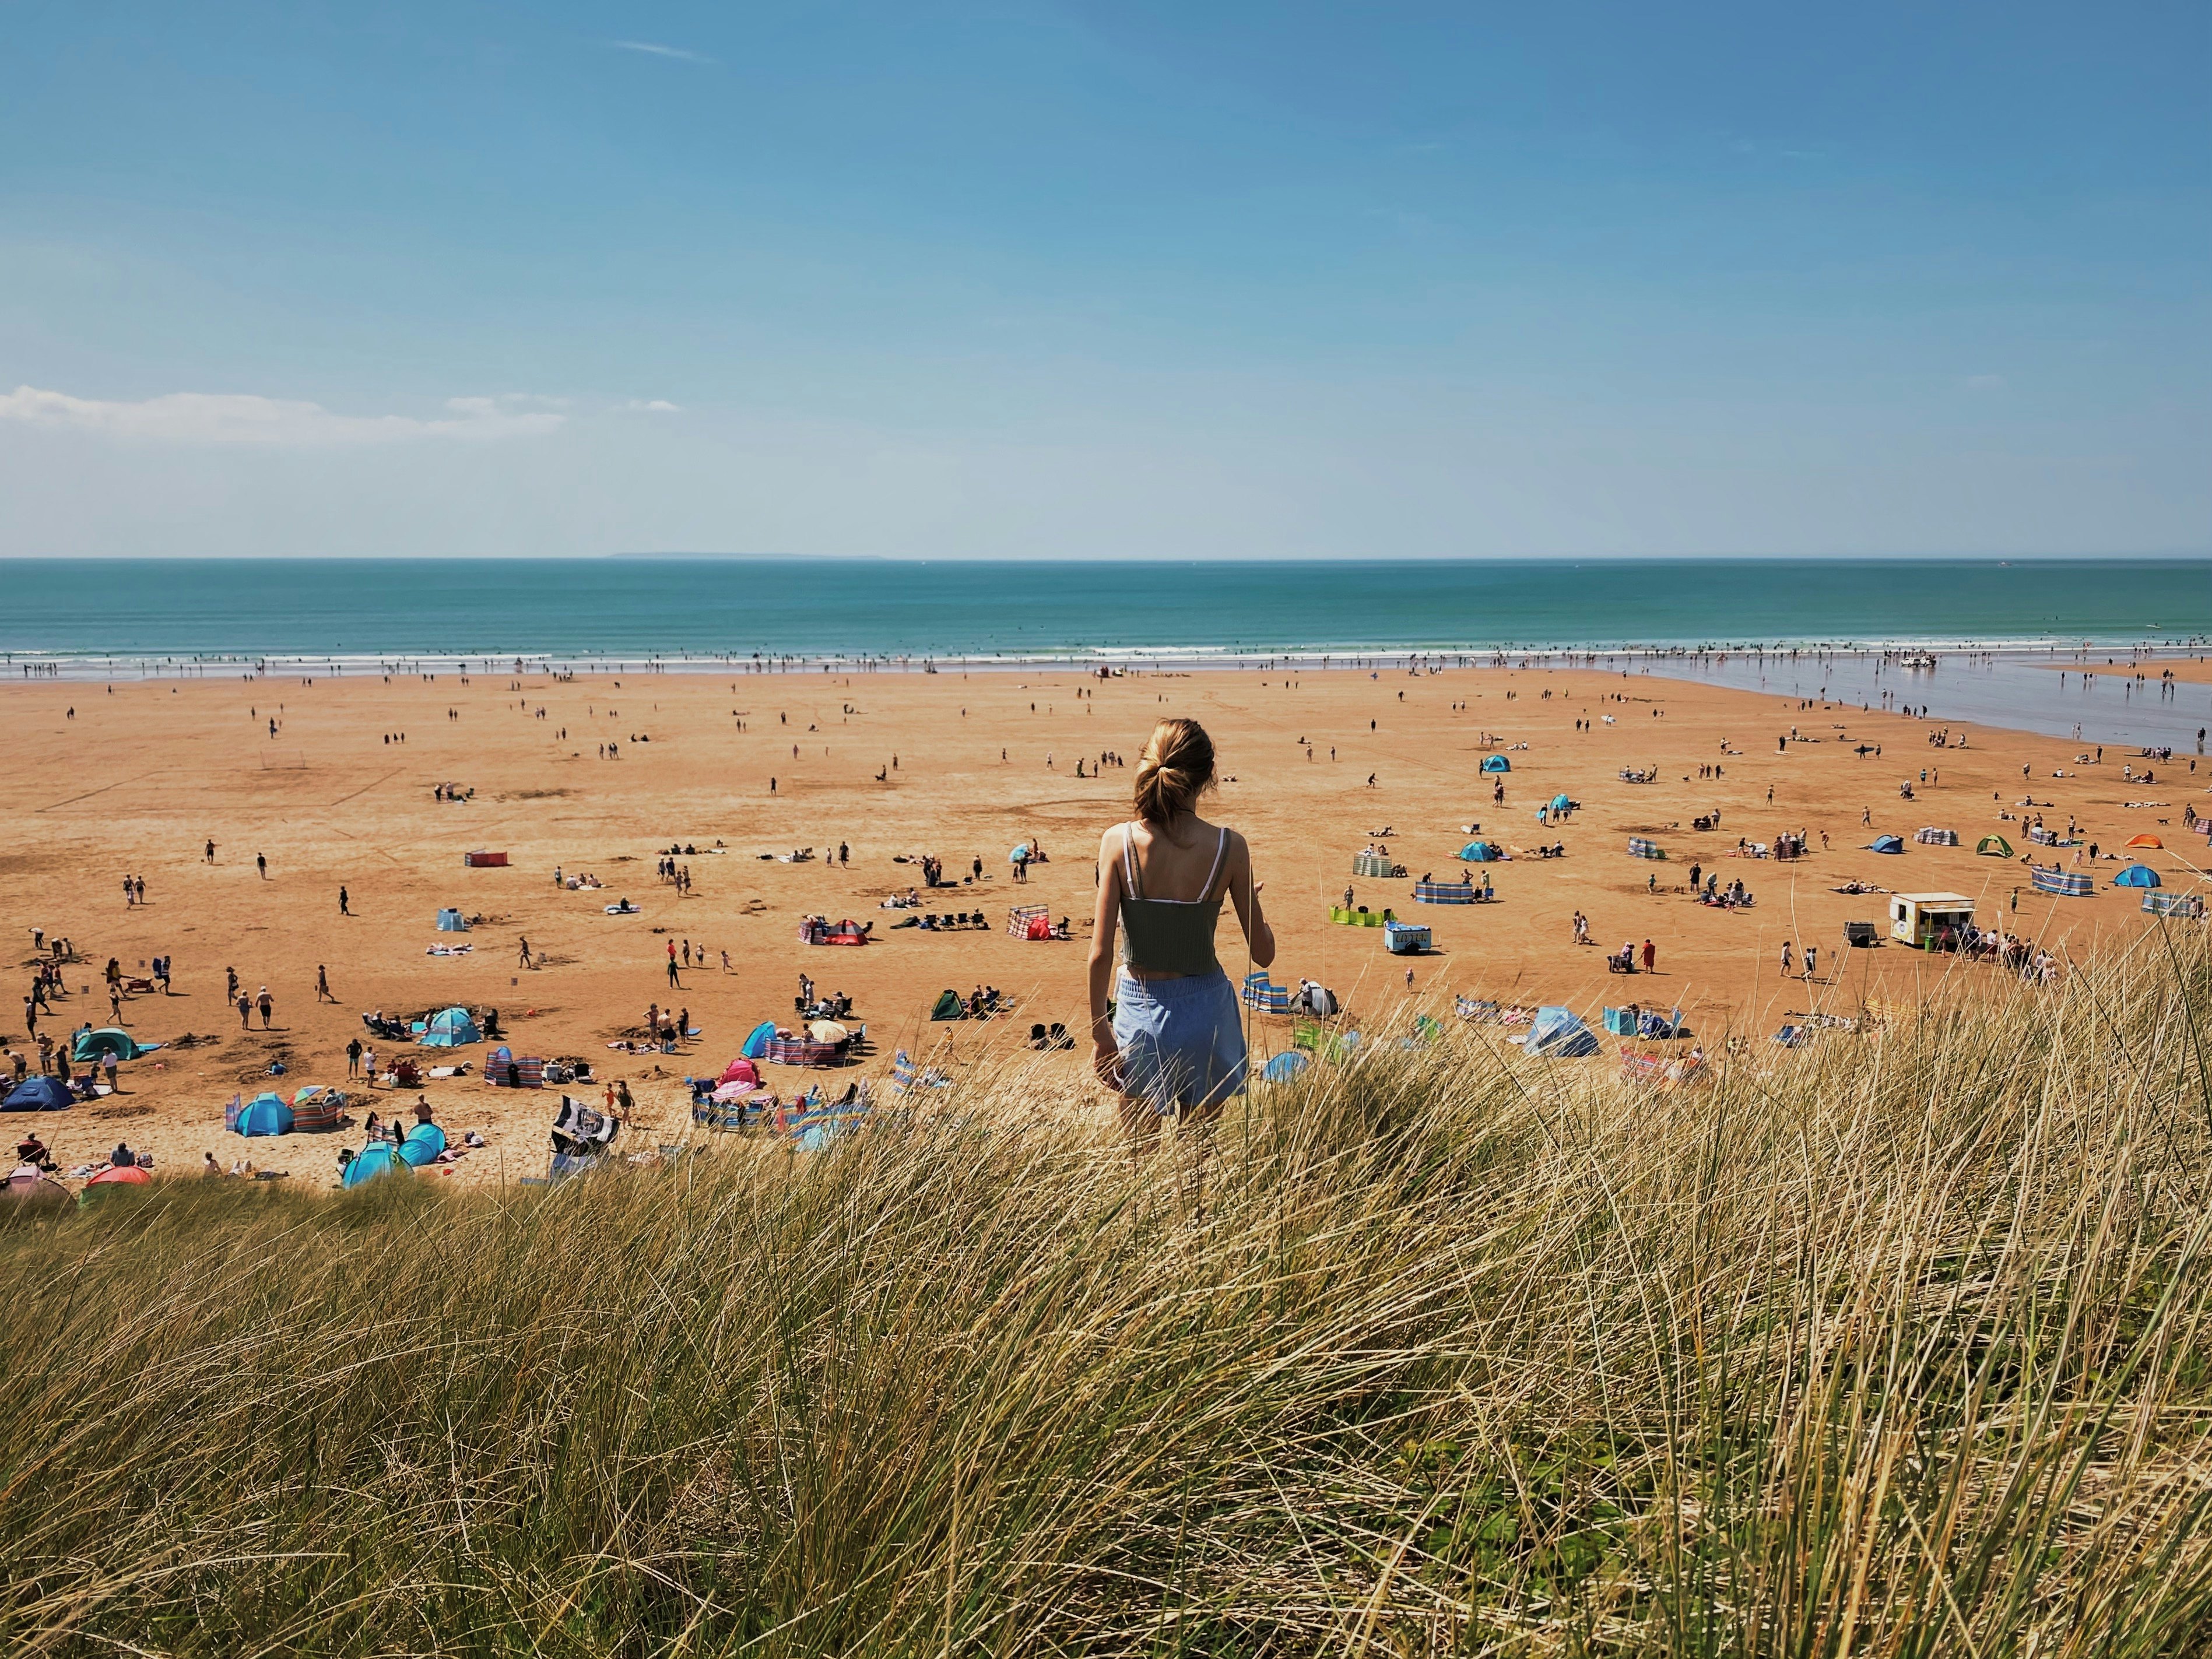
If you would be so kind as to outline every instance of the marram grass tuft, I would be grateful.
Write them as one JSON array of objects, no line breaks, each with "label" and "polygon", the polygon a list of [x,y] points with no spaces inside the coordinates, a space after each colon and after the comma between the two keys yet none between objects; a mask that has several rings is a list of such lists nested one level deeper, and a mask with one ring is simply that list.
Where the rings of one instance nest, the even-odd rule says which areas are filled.
[{"label": "marram grass tuft", "polygon": [[2212,1359],[2205,1352],[2212,1200],[2212,951],[2177,929],[2045,993],[2008,988],[1796,1052],[1754,1046],[1702,1087],[1655,1093],[1597,1060],[1525,1060],[1465,1027],[1412,1050],[1386,1041],[1232,1108],[1206,1152],[1187,1140],[1136,1168],[1111,1137],[1110,1115],[1018,1070],[816,1156],[726,1144],[666,1169],[620,1170],[501,1198],[385,1183],[337,1199],[183,1182],[80,1214],[0,1224],[12,1306],[0,1338],[10,1419],[0,1459],[0,1641],[24,1655],[1371,1655],[2183,1656],[2212,1646]]}]

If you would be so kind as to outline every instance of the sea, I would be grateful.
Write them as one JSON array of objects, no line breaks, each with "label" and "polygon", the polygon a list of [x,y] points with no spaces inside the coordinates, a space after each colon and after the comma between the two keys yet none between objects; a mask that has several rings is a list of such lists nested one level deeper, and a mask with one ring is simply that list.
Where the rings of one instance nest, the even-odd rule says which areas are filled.
[{"label": "sea", "polygon": [[592,559],[42,559],[0,562],[0,659],[11,675],[82,678],[429,672],[472,664],[567,672],[972,672],[1064,665],[1161,672],[1352,666],[1381,674],[1466,664],[1571,662],[1830,700],[2114,742],[2193,748],[2212,711],[2212,687],[2159,682],[2156,659],[2204,655],[2212,639],[2212,560],[1682,560],[1415,562],[988,562],[614,556]]}]

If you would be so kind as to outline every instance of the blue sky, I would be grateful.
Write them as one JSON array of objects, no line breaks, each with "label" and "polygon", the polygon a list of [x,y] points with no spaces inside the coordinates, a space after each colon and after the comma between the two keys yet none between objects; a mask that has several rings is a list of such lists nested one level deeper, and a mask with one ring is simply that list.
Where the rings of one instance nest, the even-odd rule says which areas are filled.
[{"label": "blue sky", "polygon": [[2205,552],[2212,538],[2212,7],[1900,6],[899,4],[51,3],[0,3],[0,554],[586,554],[645,550],[955,557]]}]

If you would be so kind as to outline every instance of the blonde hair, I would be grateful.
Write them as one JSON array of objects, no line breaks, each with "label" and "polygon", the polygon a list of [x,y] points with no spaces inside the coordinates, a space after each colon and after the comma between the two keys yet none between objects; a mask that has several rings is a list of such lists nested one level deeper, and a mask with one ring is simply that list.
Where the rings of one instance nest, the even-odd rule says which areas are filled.
[{"label": "blonde hair", "polygon": [[1160,720],[1145,747],[1134,780],[1134,808],[1138,817],[1149,823],[1165,825],[1179,814],[1194,811],[1199,797],[1214,784],[1215,756],[1212,741],[1201,726],[1188,719],[1174,718]]}]

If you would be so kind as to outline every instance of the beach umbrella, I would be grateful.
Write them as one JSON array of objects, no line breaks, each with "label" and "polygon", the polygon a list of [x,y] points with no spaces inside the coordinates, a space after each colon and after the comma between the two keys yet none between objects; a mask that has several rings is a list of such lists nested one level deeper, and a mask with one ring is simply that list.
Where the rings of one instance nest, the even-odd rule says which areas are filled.
[{"label": "beach umbrella", "polygon": [[1010,849],[1009,859],[1010,862],[1019,862],[1027,858],[1030,852],[1029,843],[1021,843]]},{"label": "beach umbrella", "polygon": [[2163,850],[2162,841],[2154,835],[2146,833],[2136,836],[2129,840],[2124,845],[2134,848]]},{"label": "beach umbrella", "polygon": [[847,1041],[850,1035],[846,1026],[834,1020],[816,1020],[808,1026],[809,1036],[816,1042],[835,1043]]}]

